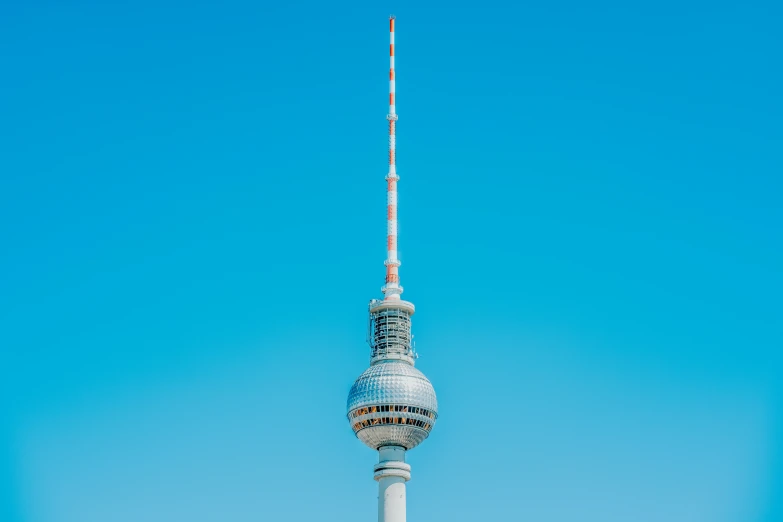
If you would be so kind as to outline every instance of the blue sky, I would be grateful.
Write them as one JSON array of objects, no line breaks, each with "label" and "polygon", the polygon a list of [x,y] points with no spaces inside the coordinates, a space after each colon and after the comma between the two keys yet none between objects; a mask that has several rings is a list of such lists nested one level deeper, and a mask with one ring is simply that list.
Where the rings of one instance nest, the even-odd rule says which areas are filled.
[{"label": "blue sky", "polygon": [[323,520],[357,521],[375,519],[374,454],[355,440],[343,415],[348,388],[367,364],[366,305],[383,283],[386,151],[387,15],[396,13],[401,276],[406,298],[418,305],[414,323],[420,368],[431,378],[440,399],[440,419],[429,440],[408,455],[414,471],[407,495],[410,520],[662,521],[763,522],[783,519],[783,355],[782,138],[781,5],[771,2],[560,3],[507,6],[500,2],[355,4],[227,2],[211,4],[145,0],[131,3],[19,3],[4,6],[0,24],[0,239],[0,520],[33,522]]}]

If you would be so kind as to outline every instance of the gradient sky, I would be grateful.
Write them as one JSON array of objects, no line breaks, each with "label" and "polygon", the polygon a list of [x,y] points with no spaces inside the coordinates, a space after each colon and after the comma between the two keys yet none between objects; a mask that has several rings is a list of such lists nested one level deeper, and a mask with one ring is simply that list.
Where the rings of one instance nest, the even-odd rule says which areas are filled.
[{"label": "gradient sky", "polygon": [[436,386],[441,416],[429,440],[409,454],[408,512],[411,521],[768,522],[783,520],[783,197],[782,14],[781,2],[567,2],[506,6],[499,2],[392,3],[180,2],[8,2],[0,21],[0,520],[31,522],[204,522],[286,520],[368,521],[376,518],[375,454],[355,439],[344,416],[347,391],[369,361],[365,337],[367,300],[379,296],[384,272],[388,13],[396,13],[401,276],[406,298],[418,305],[414,323],[420,367]]}]

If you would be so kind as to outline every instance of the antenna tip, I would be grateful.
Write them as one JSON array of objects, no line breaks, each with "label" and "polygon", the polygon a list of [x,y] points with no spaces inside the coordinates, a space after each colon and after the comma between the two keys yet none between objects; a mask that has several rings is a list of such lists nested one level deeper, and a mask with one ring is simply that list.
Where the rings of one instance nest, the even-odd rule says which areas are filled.
[{"label": "antenna tip", "polygon": [[392,14],[389,17],[390,20],[395,20],[396,18],[396,16]]}]

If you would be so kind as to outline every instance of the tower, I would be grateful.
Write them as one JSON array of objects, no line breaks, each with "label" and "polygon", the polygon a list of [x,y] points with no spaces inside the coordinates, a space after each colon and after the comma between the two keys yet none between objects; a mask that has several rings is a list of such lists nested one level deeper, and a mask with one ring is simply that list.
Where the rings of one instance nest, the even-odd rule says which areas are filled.
[{"label": "tower", "polygon": [[378,507],[378,522],[406,522],[406,483],[410,478],[410,466],[405,463],[405,452],[425,441],[437,419],[437,400],[432,384],[414,365],[416,357],[412,343],[411,318],[415,311],[414,305],[400,297],[403,291],[399,277],[400,262],[397,253],[397,209],[396,128],[394,42],[395,17],[390,19],[390,56],[389,111],[387,116],[389,131],[389,170],[386,176],[387,190],[387,252],[385,285],[381,288],[385,298],[371,300],[369,306],[368,342],[371,349],[370,367],[361,374],[350,390],[347,403],[347,416],[355,434],[364,444],[379,452],[379,462],[374,468],[374,477],[379,486]]}]

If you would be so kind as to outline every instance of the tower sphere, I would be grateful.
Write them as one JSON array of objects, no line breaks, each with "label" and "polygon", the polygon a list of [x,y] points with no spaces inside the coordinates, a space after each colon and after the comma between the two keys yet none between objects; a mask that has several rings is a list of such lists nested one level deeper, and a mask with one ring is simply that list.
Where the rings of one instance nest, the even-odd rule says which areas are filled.
[{"label": "tower sphere", "polygon": [[437,400],[433,386],[423,373],[409,363],[391,360],[384,360],[372,365],[359,376],[351,388],[347,402],[348,416],[355,434],[363,443],[373,449],[377,449],[383,446],[401,446],[409,450],[427,438],[437,419]]}]

